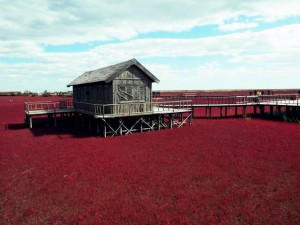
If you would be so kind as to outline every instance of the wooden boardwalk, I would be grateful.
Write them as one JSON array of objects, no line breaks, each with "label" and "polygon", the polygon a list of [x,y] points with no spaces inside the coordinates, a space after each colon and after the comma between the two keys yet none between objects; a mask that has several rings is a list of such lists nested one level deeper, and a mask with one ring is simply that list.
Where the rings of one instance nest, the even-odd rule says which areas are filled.
[{"label": "wooden boardwalk", "polygon": [[220,117],[228,117],[228,112],[230,108],[234,108],[235,113],[233,114],[238,117],[238,108],[242,108],[242,115],[246,117],[249,108],[253,106],[253,114],[265,114],[267,106],[268,107],[271,115],[275,112],[281,112],[281,109],[284,108],[287,110],[299,110],[300,104],[300,99],[299,95],[266,95],[262,96],[209,96],[199,97],[193,100],[193,108],[205,108],[205,117],[212,118],[212,109],[215,108],[219,109]]},{"label": "wooden boardwalk", "polygon": [[229,117],[229,110],[232,115],[232,108],[234,108],[234,116],[238,116],[238,108],[242,110],[242,115],[247,116],[250,107],[254,107],[250,114],[257,114],[264,115],[268,108],[268,114],[281,113],[283,109],[287,113],[292,112],[298,116],[300,109],[300,99],[299,95],[269,95],[265,96],[207,96],[199,97],[189,100],[142,102],[132,102],[120,104],[96,104],[80,102],[74,102],[71,100],[62,100],[54,102],[47,101],[43,102],[24,102],[24,109],[27,123],[32,129],[32,117],[45,115],[53,119],[56,126],[56,117],[62,117],[65,115],[74,116],[77,126],[81,124],[81,127],[87,126],[89,129],[94,126],[97,133],[102,133],[104,137],[108,134],[117,135],[128,134],[138,130],[152,130],[164,128],[180,127],[189,121],[190,126],[192,123],[192,119],[195,117],[194,112],[196,108],[201,108],[205,109],[205,114],[201,117],[209,118],[213,117],[212,112],[213,108],[218,109],[220,117]]},{"label": "wooden boardwalk", "polygon": [[54,125],[56,125],[56,117],[68,114],[75,117],[76,125],[78,126],[91,128],[93,123],[97,134],[101,133],[105,136],[110,133],[113,136],[119,134],[119,135],[128,134],[138,130],[140,131],[167,128],[180,127],[188,122],[192,125],[193,106],[190,100],[188,101],[176,101],[148,103],[143,102],[143,103],[136,102],[120,104],[94,104],[88,103],[67,101],[47,102],[24,102],[24,109],[27,123],[31,129],[32,127],[32,117],[45,115],[54,119]]},{"label": "wooden boardwalk", "polygon": [[[192,107],[205,109],[205,114],[199,117],[212,118],[212,111],[218,110],[220,117],[228,117],[228,111],[234,108],[234,115],[238,117],[238,108],[242,108],[242,114],[244,117],[252,106],[254,114],[264,114],[268,107],[271,115],[274,111],[279,112],[284,108],[289,111],[299,111],[300,103],[300,96],[296,94],[288,94],[286,95],[272,95],[250,96],[199,96],[189,97],[190,100],[191,98],[193,103]],[[181,99],[185,99],[185,96],[165,96],[167,100],[174,99],[180,100]],[[165,100],[160,98],[160,101]]]},{"label": "wooden boardwalk", "polygon": [[24,105],[25,119],[29,127],[32,128],[33,124],[32,123],[32,117],[41,116],[47,116],[54,119],[54,124],[56,127],[57,119],[56,121],[57,116],[70,115],[74,113],[75,111],[72,100],[61,100],[59,101],[50,101],[30,102],[25,102]]}]

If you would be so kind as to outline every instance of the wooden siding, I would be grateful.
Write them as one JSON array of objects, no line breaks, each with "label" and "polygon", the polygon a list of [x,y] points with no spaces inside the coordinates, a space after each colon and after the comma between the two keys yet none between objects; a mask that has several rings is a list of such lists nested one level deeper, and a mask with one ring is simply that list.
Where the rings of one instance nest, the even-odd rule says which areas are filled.
[{"label": "wooden siding", "polygon": [[113,101],[112,94],[112,84],[107,84],[103,82],[98,82],[100,83],[81,85],[73,86],[73,97],[75,102],[85,102],[89,103],[106,104],[113,104],[112,99]]},{"label": "wooden siding", "polygon": [[109,113],[114,113],[114,111],[125,113],[129,110],[128,103],[137,103],[137,109],[132,109],[133,105],[130,110],[138,110],[146,112],[152,109],[141,104],[147,103],[151,103],[152,81],[143,71],[136,66],[131,66],[114,79],[112,82],[108,83],[102,82],[104,81],[94,83],[78,85],[73,86],[74,102],[81,103],[75,105],[80,109],[89,103],[94,104],[122,104],[115,108],[115,107],[110,109]]},{"label": "wooden siding", "polygon": [[114,79],[113,84],[113,103],[115,104],[131,102],[151,102],[151,96],[152,82],[139,68],[135,66],[132,66]]}]

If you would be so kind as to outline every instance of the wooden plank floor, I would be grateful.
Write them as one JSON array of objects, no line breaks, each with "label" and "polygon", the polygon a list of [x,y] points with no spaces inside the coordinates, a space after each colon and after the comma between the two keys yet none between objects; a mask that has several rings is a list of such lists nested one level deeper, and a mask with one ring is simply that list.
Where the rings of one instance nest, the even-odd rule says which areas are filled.
[{"label": "wooden plank floor", "polygon": [[75,108],[69,108],[67,109],[58,109],[42,110],[35,110],[25,111],[26,114],[30,116],[46,115],[51,114],[69,113],[71,113],[75,112]]}]

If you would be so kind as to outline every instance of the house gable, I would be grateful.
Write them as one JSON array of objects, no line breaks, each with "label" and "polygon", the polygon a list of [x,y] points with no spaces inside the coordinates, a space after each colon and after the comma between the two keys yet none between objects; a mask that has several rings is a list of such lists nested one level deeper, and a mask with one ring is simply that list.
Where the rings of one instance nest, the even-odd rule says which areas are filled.
[{"label": "house gable", "polygon": [[113,82],[114,103],[117,104],[127,102],[147,102],[151,101],[152,80],[138,67],[134,65],[133,65],[114,79]]}]

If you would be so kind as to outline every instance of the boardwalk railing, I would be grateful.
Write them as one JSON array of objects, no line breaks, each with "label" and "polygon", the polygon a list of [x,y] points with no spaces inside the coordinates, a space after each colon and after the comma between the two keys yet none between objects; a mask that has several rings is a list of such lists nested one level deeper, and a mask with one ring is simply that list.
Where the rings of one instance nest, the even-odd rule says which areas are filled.
[{"label": "boardwalk railing", "polygon": [[[194,105],[208,106],[219,105],[243,105],[268,104],[272,104],[289,105],[289,104],[293,105],[300,106],[300,96],[296,94],[285,94],[281,95],[276,95],[244,96],[197,96],[193,97],[181,96],[177,96],[176,99],[178,99],[187,100],[187,99],[191,100]],[[154,99],[154,101],[163,101],[164,99],[165,98],[161,98],[157,99]],[[166,99],[170,99],[169,97]]]},{"label": "boardwalk railing", "polygon": [[48,111],[46,112],[52,111],[56,111],[66,109],[72,109],[73,107],[73,101],[70,99],[66,99],[68,100],[51,101],[47,101],[29,102],[24,102],[24,109],[26,113],[32,112],[35,111]]},{"label": "boardwalk railing", "polygon": [[116,104],[96,104],[81,102],[74,102],[74,106],[75,110],[79,111],[93,115],[105,116],[110,115],[112,116],[117,115],[127,116],[145,113],[164,112],[174,112],[180,110],[191,110],[192,102],[191,100],[187,100],[183,101],[179,101],[157,102],[136,102]]}]

